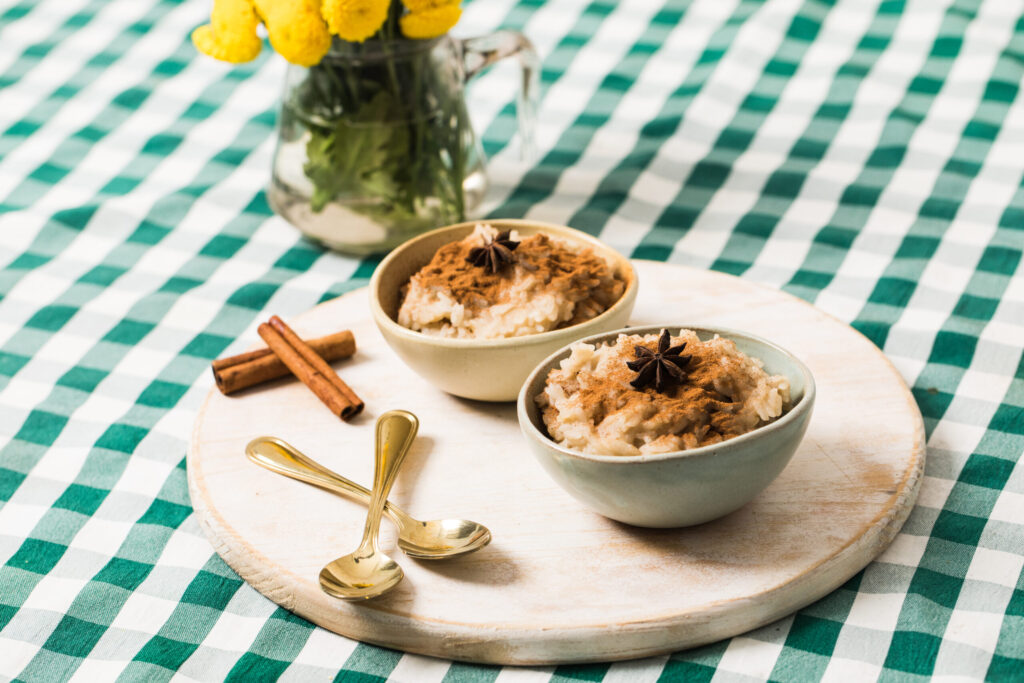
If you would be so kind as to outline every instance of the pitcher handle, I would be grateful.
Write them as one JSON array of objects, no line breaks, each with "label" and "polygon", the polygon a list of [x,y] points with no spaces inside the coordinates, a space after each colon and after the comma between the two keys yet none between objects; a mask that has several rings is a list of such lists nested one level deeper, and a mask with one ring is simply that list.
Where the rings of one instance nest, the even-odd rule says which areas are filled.
[{"label": "pitcher handle", "polygon": [[516,102],[517,108],[517,120],[521,143],[521,155],[524,160],[532,159],[534,155],[534,131],[537,103],[539,92],[539,59],[531,42],[521,32],[510,30],[500,30],[487,35],[465,39],[460,41],[466,80],[474,77],[491,65],[503,59],[514,56],[518,58],[521,70],[521,79]]}]

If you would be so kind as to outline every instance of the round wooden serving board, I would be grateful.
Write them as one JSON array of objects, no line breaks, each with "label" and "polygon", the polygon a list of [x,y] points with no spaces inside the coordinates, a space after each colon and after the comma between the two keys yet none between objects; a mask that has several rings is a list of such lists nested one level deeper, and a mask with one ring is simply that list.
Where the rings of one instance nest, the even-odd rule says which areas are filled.
[{"label": "round wooden serving board", "polygon": [[[198,517],[219,555],[252,586],[280,605],[328,629],[362,641],[438,657],[499,664],[542,664],[615,660],[654,655],[719,640],[767,624],[831,592],[876,557],[896,535],[916,499],[924,461],[924,423],[906,385],[880,351],[856,331],[792,296],[726,275],[651,262],[637,262],[641,293],[631,322],[728,326],[772,339],[804,360],[817,378],[817,404],[805,440],[782,475],[753,502],[729,516],[701,526],[672,530],[645,530],[616,523],[587,510],[555,485],[532,457],[520,433],[513,404],[489,404],[458,399],[440,392],[405,367],[384,343],[369,316],[365,289],[319,305],[291,322],[301,336],[314,336],[352,328],[360,348],[356,356],[335,366],[366,402],[366,412],[351,423],[341,423],[300,383],[288,379],[227,398],[212,389],[196,421],[187,463],[191,497]],[[396,549],[393,527],[385,521],[382,548],[404,568],[407,578],[389,595],[360,604],[332,599],[322,592],[316,579],[323,564],[356,548],[363,528],[366,508],[250,464],[243,451],[248,440],[264,434],[280,437],[327,466],[367,486],[372,481],[373,425],[378,414],[397,408],[410,410],[421,419],[421,431],[390,498],[418,518],[466,517],[490,526],[494,541],[476,554],[445,562],[414,561]]]}]

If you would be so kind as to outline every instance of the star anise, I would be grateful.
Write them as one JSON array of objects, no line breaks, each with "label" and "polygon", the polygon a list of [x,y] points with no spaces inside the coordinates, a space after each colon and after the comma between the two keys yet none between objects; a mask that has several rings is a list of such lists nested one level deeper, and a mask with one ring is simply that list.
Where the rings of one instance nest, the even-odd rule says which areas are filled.
[{"label": "star anise", "polygon": [[507,265],[511,264],[516,260],[512,253],[519,245],[519,242],[510,240],[510,231],[505,231],[498,234],[495,238],[487,240],[483,246],[473,248],[469,253],[466,260],[479,267],[489,268],[492,273],[496,274]]},{"label": "star anise", "polygon": [[685,368],[691,359],[690,355],[680,355],[686,345],[685,343],[669,348],[671,339],[668,330],[663,330],[659,339],[657,352],[641,345],[634,346],[636,360],[626,362],[627,367],[638,373],[630,385],[637,389],[653,386],[657,392],[662,392],[672,384],[681,384],[686,378]]}]

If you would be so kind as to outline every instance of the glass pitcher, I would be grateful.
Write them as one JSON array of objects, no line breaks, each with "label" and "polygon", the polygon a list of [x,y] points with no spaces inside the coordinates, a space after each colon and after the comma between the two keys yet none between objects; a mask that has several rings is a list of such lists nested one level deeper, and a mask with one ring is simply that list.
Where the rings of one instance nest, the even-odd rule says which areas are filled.
[{"label": "glass pitcher", "polygon": [[523,152],[530,150],[537,84],[537,58],[529,41],[519,32],[500,31],[487,36],[463,40],[445,36],[430,40],[369,41],[361,44],[336,41],[321,63],[309,68],[290,66],[286,75],[268,199],[273,210],[311,238],[344,253],[363,255],[383,252],[420,233],[461,220],[481,201],[487,186],[484,154],[468,117],[464,95],[466,81],[494,62],[516,55],[523,69],[516,107]]}]

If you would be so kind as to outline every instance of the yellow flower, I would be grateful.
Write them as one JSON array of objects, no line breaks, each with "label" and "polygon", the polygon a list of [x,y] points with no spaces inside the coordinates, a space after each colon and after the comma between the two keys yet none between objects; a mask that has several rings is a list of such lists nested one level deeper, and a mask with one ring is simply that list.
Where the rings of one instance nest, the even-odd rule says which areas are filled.
[{"label": "yellow flower", "polygon": [[211,15],[211,23],[197,28],[192,34],[192,41],[199,51],[215,59],[236,63],[251,61],[259,54],[262,44],[257,34],[258,19],[253,8],[251,0],[215,0]]},{"label": "yellow flower", "polygon": [[411,12],[415,13],[450,5],[458,5],[460,0],[402,0],[402,4]]},{"label": "yellow flower", "polygon": [[267,27],[269,40],[276,51],[291,63],[307,67],[318,63],[331,47],[331,36],[321,14],[318,0],[254,0],[256,9]]},{"label": "yellow flower", "polygon": [[331,33],[338,35],[343,40],[355,42],[362,42],[376,33],[383,24],[387,16],[389,4],[389,0],[324,0],[322,11]]},{"label": "yellow flower", "polygon": [[407,38],[416,39],[427,39],[436,37],[444,34],[457,23],[461,15],[461,10],[457,3],[430,7],[420,11],[413,11],[401,17],[399,21],[402,32]]}]

